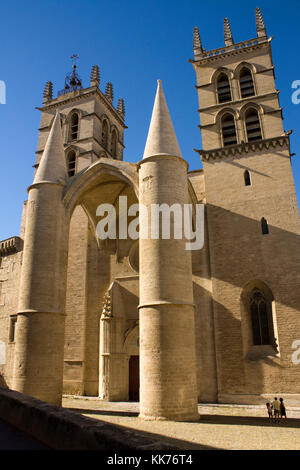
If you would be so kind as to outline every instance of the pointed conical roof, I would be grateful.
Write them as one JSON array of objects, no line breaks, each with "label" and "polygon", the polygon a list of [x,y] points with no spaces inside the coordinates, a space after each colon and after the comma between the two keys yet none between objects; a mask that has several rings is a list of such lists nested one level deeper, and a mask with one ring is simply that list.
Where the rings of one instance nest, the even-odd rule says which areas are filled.
[{"label": "pointed conical roof", "polygon": [[67,181],[67,172],[64,149],[59,113],[57,112],[52,125],[41,160],[34,179],[34,184],[44,182],[54,183],[65,182]]},{"label": "pointed conical roof", "polygon": [[158,80],[158,84],[151,121],[144,153],[143,159],[151,156],[162,155],[168,155],[181,157],[181,152],[179,147],[174,129],[169,112],[163,91],[161,84],[161,80]]}]

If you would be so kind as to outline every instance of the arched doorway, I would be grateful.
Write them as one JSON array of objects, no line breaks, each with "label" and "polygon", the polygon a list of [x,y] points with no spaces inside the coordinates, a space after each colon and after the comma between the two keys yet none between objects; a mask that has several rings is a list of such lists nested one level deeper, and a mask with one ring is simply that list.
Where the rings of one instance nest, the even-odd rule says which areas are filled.
[{"label": "arched doorway", "polygon": [[124,351],[129,357],[128,382],[128,391],[129,401],[139,401],[140,378],[139,355],[139,326],[137,323],[128,333],[125,340],[124,347]]}]

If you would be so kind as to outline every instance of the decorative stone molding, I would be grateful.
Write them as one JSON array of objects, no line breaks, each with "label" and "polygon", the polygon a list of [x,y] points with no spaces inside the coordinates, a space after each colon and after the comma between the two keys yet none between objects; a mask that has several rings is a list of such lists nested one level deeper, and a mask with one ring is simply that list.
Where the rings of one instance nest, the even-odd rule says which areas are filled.
[{"label": "decorative stone molding", "polygon": [[103,304],[102,312],[101,316],[101,320],[105,320],[110,319],[113,317],[112,310],[112,306],[110,290],[109,292],[108,290],[104,297]]},{"label": "decorative stone molding", "polygon": [[200,150],[194,149],[200,156],[202,161],[214,160],[229,157],[241,156],[246,153],[254,152],[260,150],[265,150],[274,149],[278,147],[284,147],[289,148],[289,138],[286,134],[285,136],[275,137],[277,138],[266,139],[254,142],[248,143],[243,143],[217,149],[209,150]]},{"label": "decorative stone molding", "polygon": [[3,256],[9,254],[15,253],[23,250],[23,242],[21,238],[16,236],[2,241],[0,241],[0,256]]},{"label": "decorative stone molding", "polygon": [[201,65],[206,63],[209,61],[214,61],[219,59],[223,60],[227,56],[231,55],[235,55],[246,52],[246,53],[251,52],[256,49],[262,48],[268,46],[272,39],[272,37],[268,39],[265,37],[257,37],[257,38],[244,41],[238,43],[208,51],[202,51],[198,47],[196,55],[195,53],[195,60],[191,60],[189,61],[197,65]]}]

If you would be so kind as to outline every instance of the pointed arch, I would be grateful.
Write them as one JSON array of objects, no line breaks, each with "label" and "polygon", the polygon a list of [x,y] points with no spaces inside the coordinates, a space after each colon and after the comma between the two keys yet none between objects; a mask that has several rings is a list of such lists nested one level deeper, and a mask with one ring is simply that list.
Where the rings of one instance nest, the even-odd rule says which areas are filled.
[{"label": "pointed arch", "polygon": [[118,133],[116,128],[113,128],[111,136],[111,152],[110,150],[111,155],[113,158],[117,158],[117,149],[118,137]]},{"label": "pointed arch", "polygon": [[242,99],[250,97],[255,95],[255,90],[253,76],[251,69],[245,66],[241,68],[239,75],[239,79],[240,95]]},{"label": "pointed arch", "polygon": [[216,85],[217,97],[219,105],[220,104],[232,101],[232,94],[230,82],[229,77],[225,72],[221,72],[218,76],[217,78]]},{"label": "pointed arch", "polygon": [[222,143],[224,147],[232,145],[236,145],[238,143],[237,138],[237,134],[236,127],[235,118],[233,114],[229,112],[226,112],[221,118],[221,127],[222,139]]},{"label": "pointed arch", "polygon": [[69,140],[72,141],[77,140],[79,135],[79,115],[77,111],[73,111],[70,118],[69,133]]},{"label": "pointed arch", "polygon": [[71,148],[67,153],[67,165],[68,175],[69,177],[73,177],[75,175],[76,171],[76,163],[77,161],[76,154],[75,150]]},{"label": "pointed arch", "polygon": [[246,325],[247,331],[245,337],[248,338],[248,353],[251,349],[254,356],[261,351],[262,356],[269,353],[276,354],[279,352],[278,338],[275,337],[275,331],[277,335],[275,307],[275,299],[272,291],[266,283],[258,279],[249,282],[245,285],[242,291],[241,298],[243,309],[242,316],[245,315],[244,322],[244,326]]},{"label": "pointed arch", "polygon": [[251,186],[252,184],[251,180],[251,176],[249,170],[245,170],[244,173],[244,178],[245,186]]},{"label": "pointed arch", "polygon": [[269,233],[269,225],[267,220],[263,217],[261,220],[261,226],[262,234],[264,235],[268,235]]},{"label": "pointed arch", "polygon": [[259,113],[257,109],[253,107],[249,107],[244,114],[245,129],[246,131],[247,141],[250,142],[257,141],[262,139],[262,131],[260,118]]}]

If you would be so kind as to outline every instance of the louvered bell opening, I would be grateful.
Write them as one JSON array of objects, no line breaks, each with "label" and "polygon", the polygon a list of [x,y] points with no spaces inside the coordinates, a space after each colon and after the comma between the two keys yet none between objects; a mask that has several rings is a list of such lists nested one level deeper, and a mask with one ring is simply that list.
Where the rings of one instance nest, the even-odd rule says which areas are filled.
[{"label": "louvered bell opening", "polygon": [[69,177],[71,177],[75,175],[76,161],[76,157],[75,152],[73,152],[69,155],[68,160],[68,173]]},{"label": "louvered bell opening", "polygon": [[246,117],[246,126],[248,141],[249,142],[260,140],[262,139],[261,129],[258,115],[255,111],[255,113],[252,113]]},{"label": "louvered bell opening", "polygon": [[237,144],[236,128],[235,125],[234,118],[230,116],[222,120],[222,128],[223,140],[224,146],[234,145]]},{"label": "louvered bell opening", "polygon": [[241,72],[240,79],[240,84],[241,94],[242,98],[247,98],[247,97],[255,95],[254,85],[252,75],[250,71],[246,70]]},{"label": "louvered bell opening", "polygon": [[222,103],[227,102],[232,100],[230,86],[228,78],[224,76],[225,77],[220,78],[218,82],[218,88],[217,86],[218,92],[218,97],[219,103]]}]

